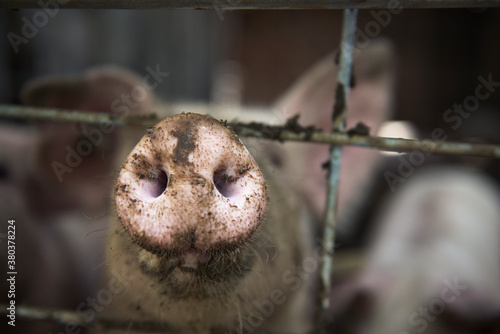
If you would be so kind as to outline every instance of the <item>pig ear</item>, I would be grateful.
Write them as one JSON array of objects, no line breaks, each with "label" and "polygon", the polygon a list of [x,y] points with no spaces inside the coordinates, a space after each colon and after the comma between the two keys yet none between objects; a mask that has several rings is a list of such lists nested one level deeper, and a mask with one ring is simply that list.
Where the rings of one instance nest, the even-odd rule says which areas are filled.
[{"label": "pig ear", "polygon": [[[282,122],[296,114],[300,114],[299,122],[304,125],[315,125],[326,130],[331,123],[331,110],[333,110],[334,96],[334,91],[338,68],[334,63],[335,54],[329,54],[317,63],[293,84],[285,94],[275,103],[274,110],[283,119],[279,120]],[[321,124],[325,119],[328,124]]]},{"label": "pig ear", "polygon": [[[394,77],[394,49],[392,43],[385,39],[371,40],[369,45],[362,49],[354,49],[354,78],[355,84],[348,99],[347,129],[354,127],[358,122],[362,122],[370,128],[370,134],[375,134],[382,123],[389,117],[392,107],[391,101]],[[281,122],[300,112],[299,122],[303,125],[312,125],[330,132],[332,125],[332,114],[338,67],[334,61],[336,55],[332,54],[323,59],[293,85],[276,103],[273,113]],[[288,149],[274,160],[282,161],[283,169],[277,168],[282,174],[286,174],[305,199],[318,219],[322,220],[326,198],[326,172],[321,165],[328,160],[328,145],[287,143]],[[339,232],[347,234],[353,229],[351,222],[356,220],[355,215],[362,211],[358,208],[364,200],[364,196],[369,193],[369,186],[377,169],[379,155],[377,151],[360,148],[346,147],[343,153],[340,181],[339,213],[340,217]]]},{"label": "pig ear", "polygon": [[[380,124],[388,118],[391,112],[392,106],[391,102],[395,65],[394,46],[389,40],[381,38],[371,41],[369,45],[361,49],[355,48],[353,58],[354,85],[348,103],[348,123],[348,127],[357,125],[351,120],[355,114],[357,119],[364,117],[363,121],[373,125],[372,133],[376,133]],[[275,104],[275,111],[283,117],[282,121],[300,112],[300,123],[304,125],[313,125],[327,131],[331,131],[331,115],[334,103],[334,97],[338,67],[335,60],[338,56],[335,52],[325,57],[313,66],[306,74],[299,78]]]},{"label": "pig ear", "polygon": [[82,99],[76,94],[83,89],[78,87],[81,80],[77,77],[48,76],[33,79],[24,85],[21,92],[21,102],[25,105],[40,107],[66,108],[70,108],[74,105],[78,105]]},{"label": "pig ear", "polygon": [[[139,76],[129,71],[112,66],[104,66],[91,69],[81,75],[67,76],[50,76],[34,79],[26,84],[21,93],[21,99],[23,104],[32,106],[62,108],[111,113],[115,107],[121,104],[129,107],[131,114],[145,114],[150,112],[154,102],[152,95]],[[129,99],[130,103],[123,99]]]},{"label": "pig ear", "polygon": [[382,123],[389,119],[392,116],[394,80],[396,67],[395,48],[393,44],[387,39],[382,38],[372,41],[365,49],[355,49],[354,62],[354,66],[353,70],[354,74],[355,85],[351,91],[348,103],[346,129],[355,127],[358,122],[362,122],[370,128],[370,135],[376,135]]}]

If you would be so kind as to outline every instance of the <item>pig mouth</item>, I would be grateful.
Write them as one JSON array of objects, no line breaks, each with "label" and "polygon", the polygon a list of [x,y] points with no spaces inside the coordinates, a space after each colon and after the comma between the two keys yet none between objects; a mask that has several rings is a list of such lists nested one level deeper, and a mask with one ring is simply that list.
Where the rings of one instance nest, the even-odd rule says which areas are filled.
[{"label": "pig mouth", "polygon": [[179,262],[180,262],[179,267],[181,270],[189,272],[197,270],[199,266],[201,266],[209,262],[209,261],[212,256],[211,252],[201,252],[194,250],[191,250],[184,252],[180,255]]},{"label": "pig mouth", "polygon": [[218,297],[222,293],[228,293],[238,286],[245,276],[254,269],[255,262],[265,257],[263,253],[268,251],[262,245],[263,240],[259,236],[264,233],[256,233],[256,236],[246,243],[237,247],[206,251],[201,251],[193,249],[178,251],[166,251],[161,254],[152,253],[133,243],[137,247],[134,252],[138,255],[137,260],[143,275],[150,278],[157,285],[160,294],[179,300],[187,298],[201,299]]},{"label": "pig mouth", "polygon": [[[243,276],[245,272],[251,269],[255,257],[249,256],[248,250],[226,250],[198,252],[193,250],[180,252],[168,252],[162,255],[156,255],[151,253],[147,256],[142,255],[139,259],[142,271],[146,274],[155,276],[162,281],[174,272],[192,273],[192,275],[210,281],[219,282],[230,278],[233,274],[237,272],[239,276]],[[249,246],[243,248],[249,248]]]}]

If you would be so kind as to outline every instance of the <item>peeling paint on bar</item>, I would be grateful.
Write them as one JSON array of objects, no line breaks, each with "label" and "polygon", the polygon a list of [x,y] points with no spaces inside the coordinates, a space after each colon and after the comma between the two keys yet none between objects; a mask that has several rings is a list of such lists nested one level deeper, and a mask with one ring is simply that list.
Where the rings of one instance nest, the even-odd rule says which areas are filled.
[{"label": "peeling paint on bar", "polygon": [[53,121],[72,122],[94,124],[103,123],[107,123],[119,126],[131,125],[144,126],[146,127],[155,125],[160,120],[154,116],[136,117],[118,117],[114,115],[106,113],[80,111],[67,109],[45,108],[32,107],[9,105],[0,105],[0,117],[4,117],[20,119],[28,119],[42,121]]},{"label": "peeling paint on bar", "polygon": [[[338,205],[340,170],[342,155],[342,146],[336,145],[332,145],[330,151],[328,178],[327,198],[322,239],[322,262],[320,272],[321,293],[319,295],[321,308],[319,321],[327,327],[329,321],[328,316],[330,305],[330,297],[331,281],[333,269],[333,262],[335,235],[338,216]],[[333,126],[333,131],[340,133],[344,132],[347,109],[347,103],[350,91],[352,70],[352,60],[354,45],[358,11],[357,9],[345,9],[343,15],[343,23],[340,49],[340,59],[335,100],[332,116]]]},{"label": "peeling paint on bar", "polygon": [[355,146],[373,148],[395,152],[410,152],[418,150],[432,154],[443,155],[462,155],[483,157],[500,158],[500,145],[482,144],[477,144],[461,142],[434,141],[429,139],[419,140],[396,138],[361,136],[352,136],[342,133],[328,133],[320,131],[313,132],[312,134],[302,133],[295,133],[288,131],[283,131],[275,138],[268,138],[252,129],[242,129],[241,134],[239,130],[237,134],[243,137],[254,137],[281,140],[310,142],[339,145]]}]

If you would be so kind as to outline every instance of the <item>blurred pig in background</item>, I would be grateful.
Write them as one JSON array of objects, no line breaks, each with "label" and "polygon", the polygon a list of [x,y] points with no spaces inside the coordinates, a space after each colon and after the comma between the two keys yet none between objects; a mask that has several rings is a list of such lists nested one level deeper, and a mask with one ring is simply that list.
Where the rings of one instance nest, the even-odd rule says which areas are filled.
[{"label": "blurred pig in background", "polygon": [[[359,259],[351,247],[340,251],[337,259],[348,258],[352,265],[335,277],[331,298],[336,322],[335,330],[342,333],[497,333],[500,329],[500,251],[499,247],[500,225],[500,190],[497,176],[498,160],[476,157],[423,155],[423,151],[398,154],[384,155],[382,168],[375,191],[379,198],[376,206],[368,207],[369,223],[363,226],[363,239],[359,244],[367,246],[355,248],[363,254]],[[493,129],[498,122],[498,111],[488,103],[476,109],[456,132],[445,131],[454,139],[461,138],[465,141],[480,143],[499,143],[499,136]],[[408,122],[404,122],[405,138],[430,138]],[[407,173],[397,183],[385,177],[386,173],[399,174],[403,168]],[[417,165],[409,163],[412,154],[422,156]],[[403,160],[409,162],[403,167]]]},{"label": "blurred pig in background", "polygon": [[388,200],[376,218],[374,236],[366,252],[366,266],[359,275],[343,285],[337,286],[330,298],[335,306],[338,331],[344,333],[497,333],[500,328],[500,268],[498,264],[500,260],[500,190],[495,182],[478,171],[449,165],[422,168]]},{"label": "blurred pig in background", "polygon": [[[31,127],[5,127],[0,136],[0,144],[4,149],[0,155],[0,159],[5,175],[0,183],[1,207],[1,220],[16,219],[17,269],[20,274],[17,278],[18,294],[16,300],[19,304],[52,307],[74,308],[94,290],[100,277],[99,265],[104,262],[104,239],[98,232],[107,228],[107,215],[109,211],[110,190],[115,179],[116,155],[120,149],[118,137],[122,130],[106,124],[91,126],[73,123],[38,121]],[[135,88],[142,87],[143,95],[126,111],[130,115],[142,115],[151,111],[153,100],[140,78],[130,72],[112,67],[103,67],[90,70],[79,76],[57,76],[38,78],[28,83],[23,89],[22,100],[28,106],[82,110],[96,112],[112,113]],[[33,332],[32,323],[20,323],[15,330]],[[56,328],[47,323],[40,327],[35,327],[41,332]],[[7,260],[2,254],[2,264]]]}]

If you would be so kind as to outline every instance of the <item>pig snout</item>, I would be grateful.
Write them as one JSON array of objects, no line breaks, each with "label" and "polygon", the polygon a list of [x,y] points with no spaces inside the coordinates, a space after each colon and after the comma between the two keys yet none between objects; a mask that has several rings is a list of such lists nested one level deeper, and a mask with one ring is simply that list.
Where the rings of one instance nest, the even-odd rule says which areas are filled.
[{"label": "pig snout", "polygon": [[251,238],[262,222],[267,210],[267,194],[264,179],[255,161],[237,136],[228,128],[219,121],[203,115],[188,113],[166,118],[150,129],[128,156],[118,177],[114,195],[116,211],[119,220],[134,242],[151,253],[160,254],[171,252],[182,254],[184,265],[196,267],[196,264],[208,261],[211,251],[215,251],[238,248]]}]

